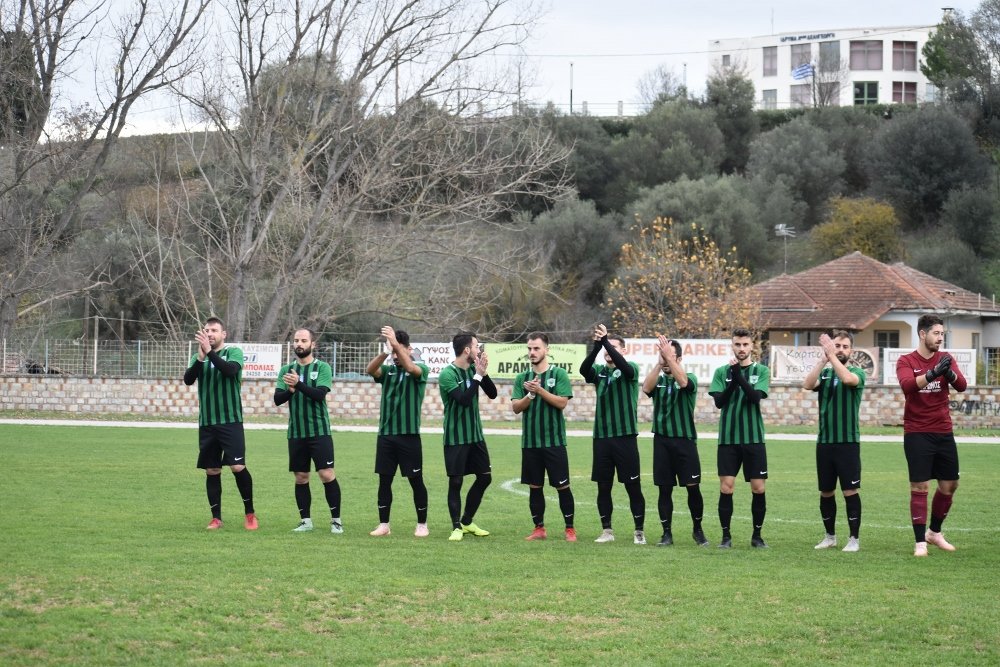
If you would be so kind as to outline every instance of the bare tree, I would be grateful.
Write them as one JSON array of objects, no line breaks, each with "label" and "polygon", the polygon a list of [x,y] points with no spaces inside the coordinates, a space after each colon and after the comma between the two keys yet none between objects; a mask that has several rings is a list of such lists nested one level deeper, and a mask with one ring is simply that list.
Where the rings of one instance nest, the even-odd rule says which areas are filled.
[{"label": "bare tree", "polygon": [[[184,0],[155,4],[149,0],[137,0],[125,13],[115,14],[113,2],[89,0],[0,0],[0,33],[3,37],[0,53],[0,118],[4,123],[0,135],[0,321],[0,337],[8,336],[19,314],[35,309],[36,304],[86,289],[84,277],[73,277],[78,288],[53,293],[58,279],[67,279],[59,255],[79,229],[83,204],[102,174],[138,100],[190,74],[191,55],[200,49],[197,31],[211,0]],[[94,71],[94,87],[84,104],[69,93],[72,75]]]},{"label": "bare tree", "polygon": [[642,75],[637,83],[638,101],[649,109],[661,102],[676,100],[684,100],[687,96],[687,89],[684,81],[675,74],[673,70],[668,68],[664,65],[659,65]]},{"label": "bare tree", "polygon": [[565,193],[564,150],[533,119],[515,115],[517,80],[511,72],[493,69],[491,55],[522,42],[533,16],[509,0],[316,0],[285,5],[271,0],[239,0],[230,5],[217,63],[198,80],[178,81],[174,89],[214,131],[185,134],[199,180],[185,182],[185,199],[203,204],[189,207],[189,224],[211,243],[211,268],[227,291],[215,303],[225,303],[228,331],[236,339],[270,339],[307,317],[324,324],[363,311],[460,323],[482,303],[490,285],[503,284],[537,269],[541,258],[535,250],[479,244],[484,226],[505,222],[518,196],[559,197]]}]

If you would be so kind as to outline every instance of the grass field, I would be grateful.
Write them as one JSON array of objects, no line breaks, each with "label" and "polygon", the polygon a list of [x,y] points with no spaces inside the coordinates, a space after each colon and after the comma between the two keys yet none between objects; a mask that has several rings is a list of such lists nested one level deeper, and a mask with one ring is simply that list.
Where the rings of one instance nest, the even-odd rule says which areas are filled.
[{"label": "grass field", "polygon": [[[995,518],[995,479],[1000,468],[1000,445],[961,445],[963,481],[944,531],[960,550],[913,559],[905,468],[899,444],[865,444],[861,553],[812,550],[822,536],[811,443],[770,443],[766,552],[749,549],[749,488],[737,487],[733,551],[718,551],[717,484],[705,484],[706,531],[714,546],[700,550],[690,539],[684,492],[675,492],[675,547],[634,546],[624,492],[615,485],[617,542],[603,546],[592,543],[599,531],[588,439],[572,439],[570,449],[580,543],[523,541],[531,527],[525,494],[515,480],[520,471],[517,436],[489,437],[495,475],[476,520],[492,536],[449,543],[440,436],[425,436],[425,468],[430,496],[430,539],[412,538],[414,515],[408,484],[396,479],[392,537],[377,539],[366,534],[377,523],[372,434],[336,434],[337,470],[343,489],[345,535],[288,532],[298,522],[282,432],[248,431],[248,456],[262,529],[244,532],[236,489],[229,473],[224,473],[224,530],[208,533],[203,474],[195,469],[196,430],[84,427],[0,426],[0,564],[0,663],[5,665],[226,664],[771,664],[1000,664],[1000,537]],[[659,538],[655,488],[644,474],[648,535]],[[554,492],[547,493],[550,534],[562,535]],[[714,478],[714,445],[700,443],[706,479]],[[314,515],[323,526],[322,492],[313,479]],[[841,498],[838,532],[847,537]],[[640,440],[648,472],[650,440]]]}]

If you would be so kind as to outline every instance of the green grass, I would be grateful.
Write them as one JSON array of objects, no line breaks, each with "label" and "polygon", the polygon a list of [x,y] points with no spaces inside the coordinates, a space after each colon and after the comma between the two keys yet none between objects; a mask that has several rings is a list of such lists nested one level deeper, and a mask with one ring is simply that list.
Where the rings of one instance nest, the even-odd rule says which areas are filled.
[{"label": "green grass", "polygon": [[[898,444],[864,445],[862,552],[813,551],[821,535],[811,444],[776,442],[769,445],[767,552],[749,549],[749,489],[738,485],[732,552],[694,546],[683,492],[675,492],[675,547],[633,546],[625,495],[616,484],[616,543],[596,546],[595,485],[589,481],[589,440],[572,439],[570,452],[580,543],[523,541],[531,527],[526,498],[514,480],[520,472],[517,436],[490,437],[495,479],[475,520],[494,535],[447,542],[446,487],[438,435],[425,437],[425,467],[430,495],[430,539],[413,539],[414,514],[408,484],[396,479],[392,537],[377,539],[366,534],[377,523],[372,435],[336,434],[337,467],[344,494],[345,535],[289,533],[297,521],[282,432],[248,432],[248,457],[262,529],[244,532],[232,475],[224,473],[224,530],[208,533],[203,475],[195,469],[196,430],[19,426],[0,426],[0,536],[0,663],[7,665],[224,664],[665,664],[997,664],[1000,660],[1000,610],[995,579],[1000,567],[1000,531],[996,530],[994,480],[1000,461],[998,445],[960,445],[964,480],[944,531],[960,550],[913,559],[904,461]],[[706,482],[706,533],[717,543],[716,485]],[[645,474],[649,537],[658,538],[655,488]],[[551,536],[561,535],[558,505],[550,489],[547,515]],[[703,441],[701,451],[707,480],[714,478],[714,445]],[[314,516],[322,527],[322,492],[313,480]],[[641,444],[648,472],[650,442]],[[846,534],[842,500],[838,532]]]}]

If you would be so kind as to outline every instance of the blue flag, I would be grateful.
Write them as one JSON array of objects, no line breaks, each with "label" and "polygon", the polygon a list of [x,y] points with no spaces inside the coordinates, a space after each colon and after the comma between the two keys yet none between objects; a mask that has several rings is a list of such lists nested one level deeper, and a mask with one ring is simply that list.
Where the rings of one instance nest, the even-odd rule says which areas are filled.
[{"label": "blue flag", "polygon": [[793,79],[798,80],[805,79],[814,76],[814,66],[810,63],[804,63],[793,69],[792,74]]}]

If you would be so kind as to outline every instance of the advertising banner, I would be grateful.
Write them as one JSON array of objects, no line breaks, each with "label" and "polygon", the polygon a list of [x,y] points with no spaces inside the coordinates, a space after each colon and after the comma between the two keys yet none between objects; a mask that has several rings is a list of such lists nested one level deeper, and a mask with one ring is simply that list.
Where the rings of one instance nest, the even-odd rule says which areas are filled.
[{"label": "advertising banner", "polygon": [[[801,382],[820,360],[826,358],[822,346],[774,346],[770,348],[770,368],[772,381],[789,382]],[[855,348],[851,356],[849,365],[862,368],[866,374],[866,382],[877,382],[882,381],[878,372],[878,361],[879,357],[878,348]]]},{"label": "advertising banner", "polygon": [[244,357],[243,378],[259,378],[276,379],[282,364],[283,346],[279,344],[251,343],[239,343],[234,345],[243,349]]}]

